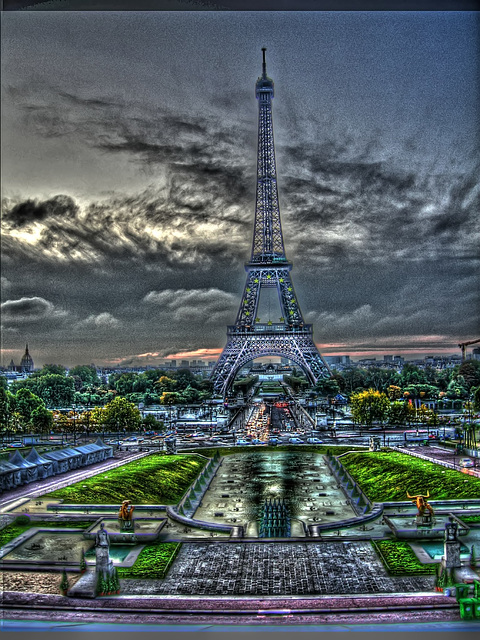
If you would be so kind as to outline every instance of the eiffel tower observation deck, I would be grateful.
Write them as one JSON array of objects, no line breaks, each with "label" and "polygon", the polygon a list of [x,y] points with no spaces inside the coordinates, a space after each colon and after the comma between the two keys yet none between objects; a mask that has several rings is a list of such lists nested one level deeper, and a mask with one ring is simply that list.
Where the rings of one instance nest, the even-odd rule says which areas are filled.
[{"label": "eiffel tower observation deck", "polygon": [[[281,224],[275,156],[272,110],[272,101],[274,94],[274,83],[267,75],[266,69],[265,48],[263,48],[262,74],[256,82],[255,89],[259,106],[256,201],[252,251],[250,260],[245,266],[247,278],[235,324],[227,327],[227,343],[212,373],[215,392],[226,396],[240,368],[250,361],[263,356],[278,356],[288,358],[301,368],[312,385],[320,379],[331,376],[330,370],[313,342],[313,325],[305,324],[290,276],[292,265],[286,258]],[[280,310],[278,322],[274,322],[268,317],[265,323],[259,315],[261,291],[273,290],[277,291]]]}]

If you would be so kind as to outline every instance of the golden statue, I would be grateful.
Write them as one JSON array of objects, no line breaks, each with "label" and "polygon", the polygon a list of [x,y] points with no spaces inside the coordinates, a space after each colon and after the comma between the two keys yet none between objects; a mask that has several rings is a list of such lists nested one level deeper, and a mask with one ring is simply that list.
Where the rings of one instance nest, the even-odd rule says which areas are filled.
[{"label": "golden statue", "polygon": [[427,499],[429,496],[429,491],[427,491],[427,495],[420,495],[412,496],[407,492],[407,496],[410,500],[416,504],[418,511],[418,516],[424,516],[425,510],[428,510],[433,517],[434,511],[430,504],[428,504]]},{"label": "golden statue", "polygon": [[132,505],[130,500],[123,500],[123,501],[118,514],[118,519],[124,522],[131,521],[135,507]]}]

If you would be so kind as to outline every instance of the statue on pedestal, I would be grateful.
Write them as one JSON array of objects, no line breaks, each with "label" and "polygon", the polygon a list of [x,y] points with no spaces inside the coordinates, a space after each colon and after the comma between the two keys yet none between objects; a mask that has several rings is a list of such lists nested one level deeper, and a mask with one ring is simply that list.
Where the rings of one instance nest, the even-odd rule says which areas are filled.
[{"label": "statue on pedestal", "polygon": [[[417,526],[432,526],[433,520],[434,511],[431,505],[426,501],[429,496],[429,490],[426,495],[421,495],[411,496],[407,491],[407,497],[411,500],[416,504],[418,511],[416,518],[416,522]],[[429,513],[425,513],[426,510]]]},{"label": "statue on pedestal", "polygon": [[118,514],[118,520],[120,527],[121,531],[133,531],[134,529],[133,512],[135,508],[132,504],[130,500],[123,500],[123,501]]},{"label": "statue on pedestal", "polygon": [[110,558],[109,551],[110,542],[108,532],[104,527],[104,523],[102,522],[99,529],[96,534],[95,541],[96,565],[97,584],[96,589],[97,593],[117,593],[119,589],[119,585],[117,573],[114,567],[113,562]]}]

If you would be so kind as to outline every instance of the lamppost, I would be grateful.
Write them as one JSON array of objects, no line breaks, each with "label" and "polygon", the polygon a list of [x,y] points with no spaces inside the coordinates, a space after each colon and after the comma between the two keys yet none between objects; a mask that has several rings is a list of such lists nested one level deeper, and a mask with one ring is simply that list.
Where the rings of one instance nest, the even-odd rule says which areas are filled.
[{"label": "lamppost", "polygon": [[76,442],[76,404],[74,403],[72,404],[73,412],[73,444],[75,448]]}]

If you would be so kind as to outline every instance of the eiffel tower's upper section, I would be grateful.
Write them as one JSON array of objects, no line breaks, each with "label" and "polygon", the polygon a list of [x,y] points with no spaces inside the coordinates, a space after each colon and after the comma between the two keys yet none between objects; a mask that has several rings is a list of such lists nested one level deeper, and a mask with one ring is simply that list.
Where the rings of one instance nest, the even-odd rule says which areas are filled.
[{"label": "eiffel tower's upper section", "polygon": [[272,112],[272,99],[274,95],[274,83],[266,74],[265,48],[262,48],[263,55],[262,76],[256,81],[256,96],[259,102],[258,150],[257,165],[257,182],[254,233],[251,259],[251,263],[270,265],[287,262],[285,254],[281,224],[277,184]]}]

